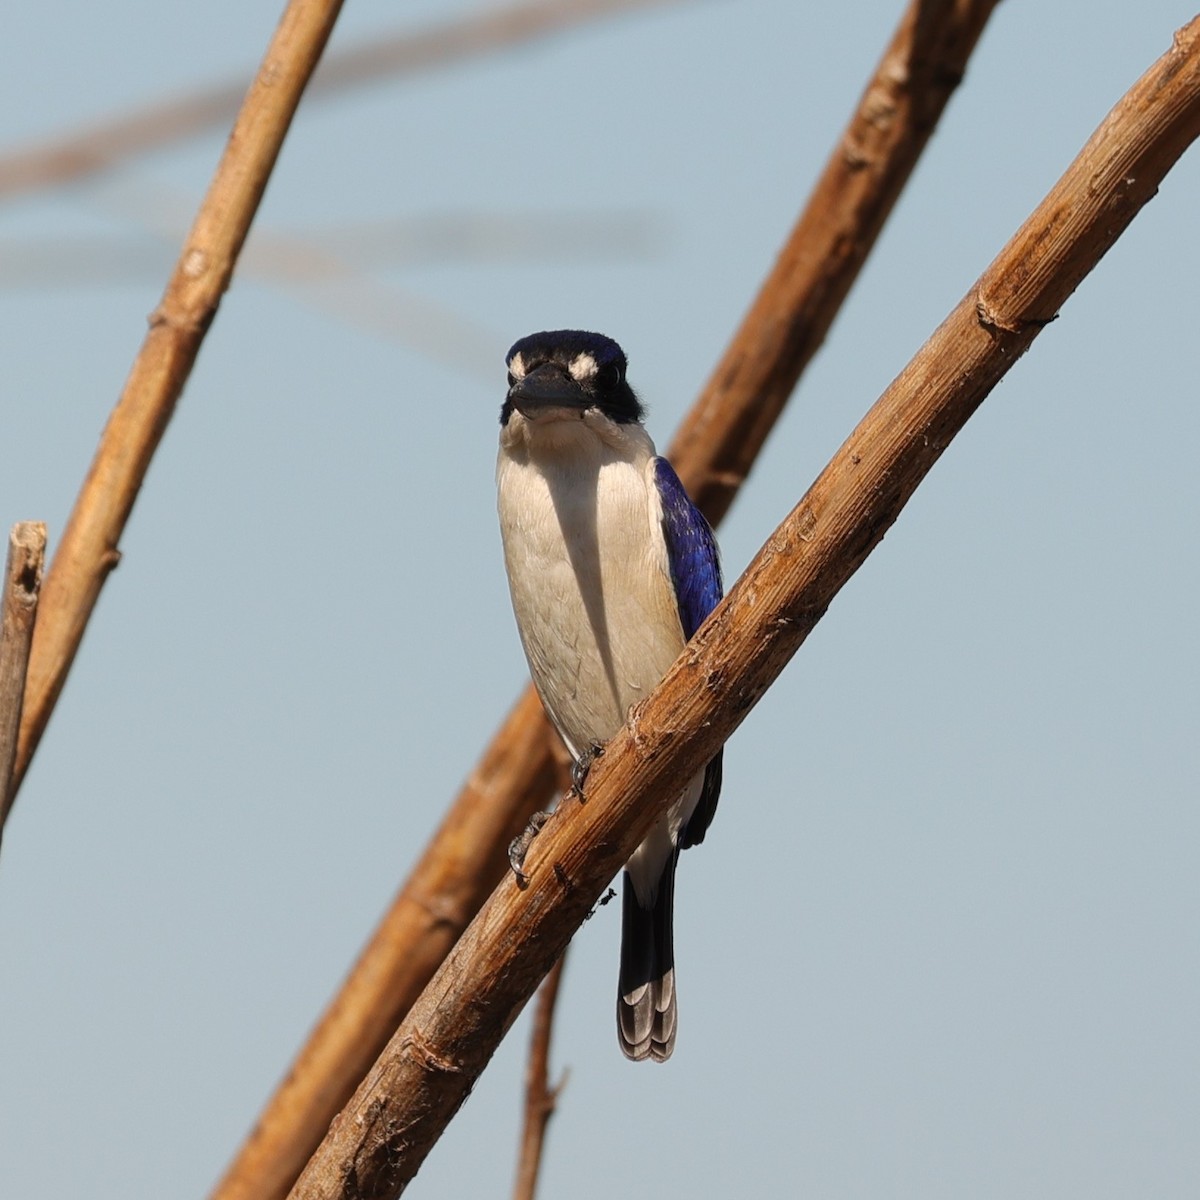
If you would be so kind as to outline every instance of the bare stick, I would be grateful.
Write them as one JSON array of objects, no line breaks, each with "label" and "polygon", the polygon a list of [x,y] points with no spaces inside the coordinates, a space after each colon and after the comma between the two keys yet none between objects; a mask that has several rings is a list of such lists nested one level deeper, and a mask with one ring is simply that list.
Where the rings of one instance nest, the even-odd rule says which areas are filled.
[{"label": "bare stick", "polygon": [[27,668],[37,613],[46,542],[46,525],[39,522],[22,522],[13,526],[10,533],[2,600],[2,623],[0,627],[0,837],[15,795],[12,780],[24,696]]},{"label": "bare stick", "polygon": [[[384,77],[414,72],[554,34],[596,18],[667,2],[663,0],[535,0],[502,9],[474,14],[418,32],[376,38],[327,58],[313,81],[310,92],[337,92]],[[111,168],[135,156],[228,123],[237,112],[247,85],[243,79],[210,86],[59,137],[28,149],[0,157],[0,196],[64,184]]]},{"label": "bare stick", "polygon": [[533,1023],[526,1075],[526,1100],[514,1200],[534,1200],[547,1127],[567,1078],[565,1072],[559,1083],[551,1087],[549,1083],[549,1056],[554,1013],[566,954],[566,950],[547,974],[540,988]]},{"label": "bare stick", "polygon": [[680,778],[688,778],[712,756],[753,708],[890,525],[955,434],[1157,189],[1167,171],[1200,132],[1200,16],[1111,112],[1055,187],[857,427],[648,699],[637,708],[589,777],[588,803],[561,804],[533,844],[526,866],[532,879],[524,890],[508,880],[493,894],[411,1010],[297,1182],[293,1200],[390,1200],[402,1191],[474,1084],[507,1029],[614,874],[668,805]]},{"label": "bare stick", "polygon": [[[384,1047],[388,1036],[508,867],[504,849],[534,811],[551,803],[559,745],[530,686],[504,722],[346,980],[260,1116],[210,1200],[277,1200],[288,1191],[333,1119]],[[814,230],[805,261],[815,265],[806,278],[794,270],[780,283],[778,265],[762,289],[773,301],[757,300],[738,335],[738,343],[754,346],[762,370],[771,373],[777,388],[791,371],[792,386],[815,346],[808,329],[827,330],[900,188],[932,132],[937,104],[944,106],[995,0],[912,1],[839,145],[805,214],[817,206],[828,214],[823,220],[803,215],[780,260],[799,258],[799,230]],[[687,481],[702,482],[715,464],[735,457],[743,467],[719,488],[703,488],[700,503],[715,522],[765,439],[771,422],[761,415],[757,373],[743,369],[721,389],[722,419],[713,414],[712,384],[683,423],[675,464]],[[847,144],[862,145],[876,126],[891,129],[869,171],[838,172]],[[900,78],[914,94],[897,107],[894,124],[878,112],[880,94],[892,95]],[[831,218],[843,206],[855,215],[847,225]],[[929,21],[938,15],[957,35]],[[836,275],[842,287],[825,286]],[[430,913],[454,915],[438,921]]]},{"label": "bare stick", "polygon": [[32,650],[13,784],[18,789],[56,702],[105,579],[119,560],[118,543],[152,456],[162,436],[220,300],[229,285],[235,263],[301,95],[341,8],[341,0],[291,0],[246,98],[207,195],[192,228],[116,407],[113,411],[46,578],[39,621]]}]

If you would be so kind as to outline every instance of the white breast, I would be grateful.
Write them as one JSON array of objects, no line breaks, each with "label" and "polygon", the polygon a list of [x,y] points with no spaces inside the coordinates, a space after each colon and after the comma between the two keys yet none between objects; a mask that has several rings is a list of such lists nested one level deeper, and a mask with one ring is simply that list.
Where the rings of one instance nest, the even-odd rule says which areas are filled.
[{"label": "white breast", "polygon": [[653,443],[640,425],[615,425],[592,411],[580,418],[531,423],[515,412],[503,431],[497,471],[500,521],[514,610],[533,679],[552,719],[575,756],[612,736],[625,721],[629,707],[649,693],[681,651],[684,644],[661,527],[661,510],[653,478]]}]

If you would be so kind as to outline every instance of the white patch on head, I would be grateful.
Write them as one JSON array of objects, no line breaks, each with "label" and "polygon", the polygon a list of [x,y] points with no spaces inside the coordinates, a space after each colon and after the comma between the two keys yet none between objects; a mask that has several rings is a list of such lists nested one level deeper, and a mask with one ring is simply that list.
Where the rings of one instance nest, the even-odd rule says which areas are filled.
[{"label": "white patch on head", "polygon": [[580,382],[595,375],[597,371],[597,364],[595,359],[591,354],[584,352],[574,358],[569,367],[570,374],[575,381]]},{"label": "white patch on head", "polygon": [[526,371],[521,352],[517,352],[508,363],[508,370],[516,381],[524,378]]}]

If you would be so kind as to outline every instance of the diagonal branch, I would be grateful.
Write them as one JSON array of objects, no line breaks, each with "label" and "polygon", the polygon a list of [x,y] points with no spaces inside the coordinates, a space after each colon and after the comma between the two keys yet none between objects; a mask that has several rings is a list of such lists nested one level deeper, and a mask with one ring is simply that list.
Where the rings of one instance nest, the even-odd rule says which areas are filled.
[{"label": "diagonal branch", "polygon": [[1055,187],[860,423],[648,699],[636,708],[589,778],[588,802],[561,805],[534,843],[526,865],[532,880],[524,891],[508,879],[493,894],[412,1009],[296,1184],[292,1200],[383,1200],[400,1194],[467,1095],[502,1037],[603,889],[671,800],[675,782],[698,771],[745,719],[891,524],[950,441],[1154,193],[1167,172],[1200,131],[1200,16],[1111,112]]},{"label": "diagonal branch", "polygon": [[58,697],[105,579],[119,561],[118,543],[147,470],[225,290],[297,106],[341,8],[341,0],[290,0],[244,103],[206,196],[109,422],[46,578],[39,621],[33,643],[13,788],[19,788]]},{"label": "diagonal branch", "polygon": [[[816,189],[714,376],[686,419],[672,451],[673,461],[714,523],[724,513],[805,365],[821,343],[957,82],[997,0],[911,0]],[[211,1196],[211,1200],[275,1200],[285,1194],[401,1019],[507,868],[506,846],[534,811],[553,797],[558,744],[531,686],[527,688],[492,740],[431,841]]]}]

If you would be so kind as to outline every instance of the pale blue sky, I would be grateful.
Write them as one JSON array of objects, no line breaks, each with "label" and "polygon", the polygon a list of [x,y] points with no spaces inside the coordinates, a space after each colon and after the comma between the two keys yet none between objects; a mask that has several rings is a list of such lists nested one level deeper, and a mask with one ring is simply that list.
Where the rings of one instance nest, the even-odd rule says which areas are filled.
[{"label": "pale blue sky", "polygon": [[[540,327],[594,327],[622,341],[660,446],[667,443],[769,265],[897,19],[900,3],[702,2],[605,21],[534,46],[310,104],[300,114],[259,218],[274,235],[445,214],[633,216],[639,235],[630,251],[411,263],[366,259],[361,284],[296,291],[246,269],[223,304],[141,496],[76,666],[8,827],[0,863],[0,1195],[45,1200],[206,1196],[525,679],[494,526],[493,465],[506,348]],[[683,858],[676,897],[681,1034],[666,1068],[627,1064],[615,1044],[618,910],[605,907],[575,940],[561,999],[554,1060],[572,1072],[549,1138],[543,1194],[585,1200],[748,1195],[823,1198],[1193,1197],[1200,1182],[1199,697],[1195,336],[1200,159],[1194,151],[948,451],[880,547],[728,747],[724,799],[706,843]],[[1000,6],[935,139],[840,319],[719,536],[733,580],[861,415],[978,275],[1120,96],[1193,13],[1183,1],[1009,3]],[[183,232],[171,219],[196,207],[224,141],[216,132],[86,185],[0,203],[0,336],[5,378],[0,523],[44,518],[55,542]],[[275,3],[158,4],[18,5],[0,42],[0,149],[256,65],[281,8]],[[522,1019],[409,1192],[415,1196],[505,1196],[511,1188],[527,1027]],[[36,284],[4,268],[21,250],[86,234],[119,238],[150,263],[115,282]],[[348,2],[335,45],[476,6]],[[463,321],[461,356],[430,348],[427,304]]]}]

